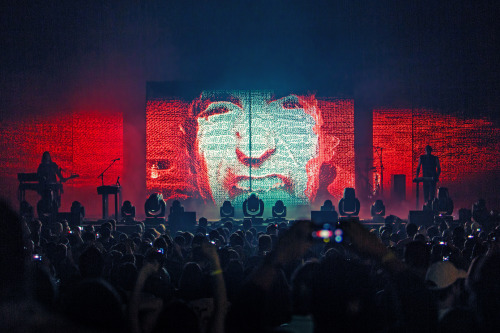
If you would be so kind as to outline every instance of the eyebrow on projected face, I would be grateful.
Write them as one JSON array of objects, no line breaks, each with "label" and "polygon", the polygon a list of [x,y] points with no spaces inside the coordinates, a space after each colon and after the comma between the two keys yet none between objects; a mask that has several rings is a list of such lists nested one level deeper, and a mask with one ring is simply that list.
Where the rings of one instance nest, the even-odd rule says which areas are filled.
[{"label": "eyebrow on projected face", "polygon": [[288,94],[290,95],[281,96],[283,95],[274,96],[266,103],[269,105],[273,103],[280,103],[283,108],[286,109],[296,109],[303,108],[303,106],[300,102],[299,97],[298,99],[297,95],[292,94]]},{"label": "eyebrow on projected face", "polygon": [[235,108],[243,109],[242,103],[240,99],[230,94],[217,94],[210,96],[201,96],[198,105],[198,111],[197,118],[204,118],[208,121],[208,117],[215,115],[223,114],[229,112]]}]

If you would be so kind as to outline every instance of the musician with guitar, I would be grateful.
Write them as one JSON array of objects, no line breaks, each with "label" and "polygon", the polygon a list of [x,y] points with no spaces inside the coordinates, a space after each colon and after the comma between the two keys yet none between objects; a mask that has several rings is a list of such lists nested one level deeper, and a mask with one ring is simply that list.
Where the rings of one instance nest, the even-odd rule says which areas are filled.
[{"label": "musician with guitar", "polygon": [[[76,174],[66,178],[62,176],[60,167],[54,162],[52,160],[49,152],[45,151],[42,156],[41,162],[38,168],[37,172],[39,184],[39,193],[42,197],[38,205],[39,216],[41,211],[46,214],[56,213],[59,207],[61,202],[62,184],[68,180],[79,177]],[[56,181],[59,177],[60,182]]]},{"label": "musician with guitar", "polygon": [[422,167],[423,178],[428,178],[430,181],[423,181],[424,198],[426,202],[435,198],[436,190],[436,184],[439,180],[439,176],[441,172],[441,169],[438,157],[431,154],[432,152],[432,148],[429,144],[425,148],[426,155],[420,155],[419,161],[416,172],[416,177],[419,178],[420,168]]}]

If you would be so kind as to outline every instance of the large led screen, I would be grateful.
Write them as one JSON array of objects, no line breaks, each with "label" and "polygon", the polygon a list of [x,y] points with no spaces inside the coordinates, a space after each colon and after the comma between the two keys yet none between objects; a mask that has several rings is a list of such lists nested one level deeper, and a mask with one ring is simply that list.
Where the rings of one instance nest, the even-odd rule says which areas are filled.
[{"label": "large led screen", "polygon": [[251,193],[256,193],[264,202],[271,203],[281,199],[286,205],[308,205],[328,198],[339,200],[345,187],[354,187],[354,106],[352,100],[319,97],[312,93],[300,94],[290,93],[280,94],[266,90],[204,90],[192,97],[170,95],[148,98],[146,110],[147,132],[147,188],[149,192],[161,192],[167,200],[193,198],[220,206],[227,199],[234,204],[241,203]]}]

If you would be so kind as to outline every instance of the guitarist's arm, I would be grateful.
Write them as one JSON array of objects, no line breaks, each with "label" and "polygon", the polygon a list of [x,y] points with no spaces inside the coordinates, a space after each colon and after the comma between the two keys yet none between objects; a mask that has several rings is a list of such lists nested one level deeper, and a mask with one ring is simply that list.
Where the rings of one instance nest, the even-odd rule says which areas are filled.
[{"label": "guitarist's arm", "polygon": [[59,178],[61,183],[63,183],[67,181],[68,179],[63,177],[61,172],[61,168],[58,167],[56,170],[56,174]]}]

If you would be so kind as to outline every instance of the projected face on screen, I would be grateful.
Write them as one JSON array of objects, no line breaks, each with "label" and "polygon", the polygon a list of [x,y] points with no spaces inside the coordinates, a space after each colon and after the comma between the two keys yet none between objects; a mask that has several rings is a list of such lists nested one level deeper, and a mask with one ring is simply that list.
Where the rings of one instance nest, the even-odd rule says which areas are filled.
[{"label": "projected face on screen", "polygon": [[252,91],[214,92],[207,91],[202,93],[199,99],[193,102],[193,114],[197,120],[196,143],[196,152],[202,163],[198,174],[208,182],[210,193],[214,201],[219,204],[226,200],[241,202],[252,192],[257,192],[262,199],[280,199],[287,203],[302,204],[310,203],[307,188],[312,186],[313,181],[308,181],[308,169],[315,169],[319,153],[318,126],[318,116],[315,99],[300,97],[296,95],[276,96],[272,92]]},{"label": "projected face on screen", "polygon": [[220,206],[227,199],[237,208],[253,191],[269,206],[280,200],[287,206],[306,205],[313,203],[322,203],[325,199],[340,200],[344,187],[354,187],[354,105],[352,100],[317,96],[313,93],[303,93],[291,92],[280,94],[274,91],[256,90],[205,90],[189,97],[169,94],[171,86],[167,89],[151,89],[146,108],[146,163],[147,173],[146,184],[149,192],[161,192],[166,200],[181,199],[197,199]]}]

